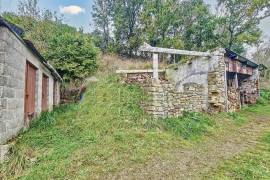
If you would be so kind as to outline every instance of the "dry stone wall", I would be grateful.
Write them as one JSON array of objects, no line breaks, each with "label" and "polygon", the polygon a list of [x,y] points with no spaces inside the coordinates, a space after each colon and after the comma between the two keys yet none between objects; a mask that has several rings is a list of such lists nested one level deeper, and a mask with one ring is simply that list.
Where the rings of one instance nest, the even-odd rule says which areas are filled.
[{"label": "dry stone wall", "polygon": [[233,86],[229,87],[228,88],[228,111],[231,112],[237,112],[235,111],[240,110],[241,106],[239,92],[239,90],[238,90]]},{"label": "dry stone wall", "polygon": [[145,104],[144,102],[144,108],[147,113],[152,115],[156,118],[177,117],[182,115],[186,111],[191,111],[198,112],[205,111],[204,106],[204,86],[194,83],[186,83],[184,86],[184,91],[182,92],[177,91],[174,85],[168,81],[160,81],[159,83],[155,82],[150,83],[145,85],[144,88],[149,98]]}]

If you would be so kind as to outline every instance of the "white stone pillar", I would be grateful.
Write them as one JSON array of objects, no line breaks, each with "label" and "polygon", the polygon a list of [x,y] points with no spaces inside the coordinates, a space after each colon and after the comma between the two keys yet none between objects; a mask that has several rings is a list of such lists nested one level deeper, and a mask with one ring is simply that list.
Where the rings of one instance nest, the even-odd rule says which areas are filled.
[{"label": "white stone pillar", "polygon": [[154,53],[153,56],[153,79],[157,81],[159,80],[158,73],[158,54]]}]

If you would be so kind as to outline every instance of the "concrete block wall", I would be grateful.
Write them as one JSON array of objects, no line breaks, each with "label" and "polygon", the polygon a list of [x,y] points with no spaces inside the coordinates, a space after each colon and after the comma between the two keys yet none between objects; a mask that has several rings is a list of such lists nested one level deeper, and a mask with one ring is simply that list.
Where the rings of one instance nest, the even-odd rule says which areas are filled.
[{"label": "concrete block wall", "polygon": [[34,65],[37,69],[36,90],[36,111],[38,115],[41,111],[42,83],[42,73],[46,74],[49,78],[49,84],[48,105],[51,110],[53,106],[53,77],[50,72],[28,48],[10,31],[4,27],[0,27],[0,74],[0,118],[0,144],[4,143],[9,139],[16,135],[24,126],[24,108],[25,86],[25,72],[26,62],[28,61]]}]

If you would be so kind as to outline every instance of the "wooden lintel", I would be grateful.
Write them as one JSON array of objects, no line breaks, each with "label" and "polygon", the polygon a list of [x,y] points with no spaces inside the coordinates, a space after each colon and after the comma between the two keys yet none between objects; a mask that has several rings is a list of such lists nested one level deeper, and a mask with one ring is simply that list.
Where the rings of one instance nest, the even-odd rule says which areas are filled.
[{"label": "wooden lintel", "polygon": [[[153,73],[153,69],[147,69],[143,70],[116,70],[116,73],[119,74],[130,74],[145,73]],[[164,73],[165,71],[165,69],[159,69],[158,72],[160,73]]]},{"label": "wooden lintel", "polygon": [[171,54],[184,55],[195,56],[210,57],[212,54],[208,52],[202,52],[192,51],[182,50],[166,48],[153,47],[147,44],[145,44],[139,48],[139,51],[143,52],[160,53]]}]

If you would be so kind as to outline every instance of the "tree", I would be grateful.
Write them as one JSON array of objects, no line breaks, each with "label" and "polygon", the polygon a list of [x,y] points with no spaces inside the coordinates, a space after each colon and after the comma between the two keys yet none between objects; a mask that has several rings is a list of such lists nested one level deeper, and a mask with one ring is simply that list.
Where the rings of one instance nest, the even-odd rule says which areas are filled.
[{"label": "tree", "polygon": [[38,0],[23,0],[25,1],[20,0],[19,2],[18,9],[20,15],[36,19],[40,18],[40,10],[38,6]]},{"label": "tree", "polygon": [[259,64],[263,64],[268,67],[270,68],[270,46],[269,39],[268,37],[268,41],[264,43],[257,44],[256,48],[256,52],[252,55],[253,59]]},{"label": "tree", "polygon": [[270,1],[266,0],[218,0],[219,7],[223,13],[220,17],[220,21],[221,27],[219,30],[219,38],[222,45],[226,47],[234,50],[240,53],[244,51],[243,45],[246,44],[252,45],[258,42],[261,36],[261,32],[258,26],[261,20],[269,16],[270,16],[269,8],[270,6]]},{"label": "tree", "polygon": [[114,33],[116,44],[119,45],[117,49],[119,53],[125,54],[131,56],[132,56],[140,44],[140,37],[141,37],[139,33],[139,19],[142,8],[143,0],[115,0],[113,6],[113,17]]},{"label": "tree", "polygon": [[181,2],[177,11],[177,18],[178,20],[174,26],[178,30],[176,30],[175,34],[181,37],[184,43],[186,49],[193,50],[206,51],[217,47],[218,45],[216,39],[215,31],[217,27],[217,20],[215,16],[211,14],[208,6],[201,0],[185,0]]},{"label": "tree", "polygon": [[101,33],[95,33],[101,35],[100,37],[102,40],[100,48],[104,50],[107,49],[110,41],[110,27],[112,12],[112,0],[95,0],[94,3],[93,7],[93,11],[92,15],[96,26],[96,32],[98,31]]},{"label": "tree", "polygon": [[[162,0],[145,0],[143,6],[143,10],[140,19],[142,30],[143,31],[145,35],[144,39],[148,42],[153,46],[169,47],[173,47],[172,46],[176,48],[177,45],[175,43],[173,39],[176,39],[175,35],[171,36],[169,34],[173,24],[174,23],[176,19],[177,5],[177,1],[173,0],[164,1]],[[181,41],[180,39],[179,42]]]}]

